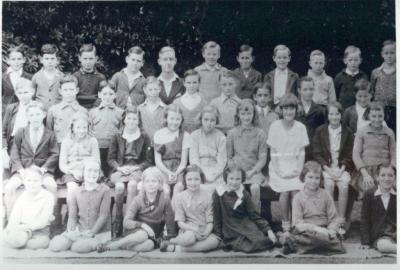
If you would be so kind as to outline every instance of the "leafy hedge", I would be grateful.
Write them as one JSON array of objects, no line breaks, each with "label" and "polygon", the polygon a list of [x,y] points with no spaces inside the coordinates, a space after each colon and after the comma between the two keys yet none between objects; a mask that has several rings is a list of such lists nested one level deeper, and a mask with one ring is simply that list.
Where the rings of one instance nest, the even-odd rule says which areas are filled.
[{"label": "leafy hedge", "polygon": [[229,68],[238,66],[235,59],[238,47],[243,43],[249,43],[255,48],[256,60],[255,66],[264,73],[274,67],[271,57],[273,47],[280,43],[287,44],[292,50],[292,59],[291,68],[301,74],[305,74],[308,67],[308,55],[312,49],[320,48],[328,55],[327,72],[333,75],[343,68],[342,59],[343,49],[351,43],[362,48],[364,59],[362,69],[368,73],[381,62],[380,55],[381,44],[383,40],[395,38],[395,25],[394,0],[376,1],[291,1],[219,1],[107,2],[3,2],[3,49],[14,44],[25,43],[27,47],[28,62],[25,69],[34,73],[39,67],[37,53],[43,43],[52,42],[58,45],[61,50],[62,71],[73,72],[79,65],[77,55],[80,45],[86,42],[92,42],[96,44],[100,58],[98,69],[109,76],[124,66],[124,55],[126,50],[133,45],[141,45],[146,51],[145,74],[156,73],[160,71],[156,62],[158,50],[166,44],[176,47],[178,58],[177,73],[182,74],[184,70],[202,63],[200,47],[206,40],[214,40],[220,43],[222,47],[221,63]]}]

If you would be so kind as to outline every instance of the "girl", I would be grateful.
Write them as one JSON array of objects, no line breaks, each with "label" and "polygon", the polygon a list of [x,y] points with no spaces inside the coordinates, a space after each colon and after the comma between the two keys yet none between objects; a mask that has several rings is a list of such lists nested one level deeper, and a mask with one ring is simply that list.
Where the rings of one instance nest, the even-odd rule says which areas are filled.
[{"label": "girl", "polygon": [[97,159],[90,158],[85,160],[83,167],[83,176],[84,182],[80,187],[76,188],[71,195],[68,210],[69,217],[66,231],[60,235],[53,238],[50,243],[49,248],[52,251],[57,252],[69,250],[79,253],[88,253],[94,251],[100,245],[105,243],[111,239],[111,221],[110,208],[111,200],[110,189],[103,183],[97,183],[101,174],[100,163]]},{"label": "girl", "polygon": [[171,190],[169,189],[173,188],[173,195],[183,190],[182,179],[182,175],[181,175],[187,164],[189,149],[191,145],[190,135],[186,132],[182,131],[182,124],[183,120],[182,111],[175,103],[167,107],[164,114],[164,127],[156,132],[154,136],[154,146],[155,164],[165,175],[164,191],[172,196]]},{"label": "girl", "polygon": [[244,188],[242,184],[246,178],[246,173],[242,168],[235,164],[230,164],[224,171],[224,178],[225,184],[218,186],[216,190],[213,194],[213,200],[214,222],[213,231],[217,237],[221,239],[226,249],[230,250],[246,252],[246,253],[266,250],[273,247],[273,242],[277,241],[276,237],[272,231],[267,221],[260,217],[255,208],[249,193]]},{"label": "girl", "polygon": [[235,163],[240,165],[246,173],[246,180],[243,184],[249,184],[253,203],[258,213],[260,213],[261,206],[260,195],[260,185],[265,183],[265,177],[261,172],[266,163],[267,153],[266,135],[262,129],[255,127],[256,113],[256,108],[252,100],[248,99],[242,99],[237,108],[235,117],[236,121],[239,125],[228,132],[227,141],[227,149],[228,163]]},{"label": "girl", "polygon": [[183,96],[175,100],[174,103],[182,110],[184,121],[182,125],[183,130],[189,133],[191,133],[198,128],[199,128],[200,124],[198,120],[198,116],[202,109],[205,105],[205,100],[199,95],[200,76],[198,72],[194,70],[190,69],[184,73],[184,84],[186,92]]},{"label": "girl", "polygon": [[53,214],[54,200],[54,195],[42,187],[42,172],[40,168],[33,165],[25,170],[23,183],[25,187],[24,191],[17,200],[12,211],[8,221],[8,224],[4,232],[4,240],[10,247],[15,248],[40,249],[44,249],[48,247],[50,241],[49,234],[50,223],[54,218]]},{"label": "girl", "polygon": [[143,189],[138,196],[133,199],[132,203],[128,206],[126,215],[124,219],[124,238],[109,243],[98,250],[100,252],[108,250],[126,249],[144,252],[154,250],[166,224],[168,235],[174,234],[175,230],[175,226],[174,217],[169,197],[163,195],[162,189],[163,187],[163,176],[160,170],[155,167],[150,167],[143,171],[142,177]]},{"label": "girl", "polygon": [[300,179],[304,184],[304,189],[295,195],[293,199],[293,224],[294,230],[293,235],[300,253],[319,252],[326,251],[338,253],[346,253],[338,236],[339,228],[339,220],[332,197],[324,190],[320,188],[320,182],[322,170],[320,165],[314,161],[308,161],[305,165],[300,175]]},{"label": "girl", "polygon": [[305,148],[309,143],[307,132],[305,126],[299,122],[294,120],[296,115],[298,102],[296,97],[292,94],[288,94],[280,99],[279,107],[282,112],[283,118],[272,123],[269,132],[267,143],[271,150],[271,162],[269,166],[269,173],[270,181],[269,183],[273,191],[280,193],[279,202],[281,207],[282,219],[282,227],[285,232],[289,231],[290,225],[289,217],[291,199],[298,190],[302,189],[303,185],[300,181],[299,177],[304,164],[305,152]]},{"label": "girl", "polygon": [[140,115],[136,107],[132,106],[133,107],[128,106],[122,116],[122,121],[124,125],[122,134],[116,134],[112,137],[108,155],[108,163],[113,171],[110,177],[111,182],[115,184],[115,190],[116,212],[114,232],[116,233],[116,236],[120,236],[122,232],[123,207],[125,187],[127,184],[127,201],[126,205],[130,205],[133,198],[137,193],[137,186],[141,179],[143,170],[150,166],[152,162],[151,157],[151,143],[149,137],[141,131],[141,124]]},{"label": "girl", "polygon": [[371,122],[356,133],[352,157],[357,170],[356,174],[353,178],[352,184],[356,190],[360,191],[359,196],[361,199],[363,191],[374,187],[375,183],[374,178],[376,177],[378,165],[382,163],[389,163],[395,166],[396,164],[396,146],[395,137],[393,131],[383,124],[384,118],[384,106],[379,102],[371,102],[365,112],[365,116]]},{"label": "girl", "polygon": [[216,126],[219,122],[219,114],[216,108],[208,105],[203,108],[200,114],[201,128],[196,130],[191,134],[192,142],[192,146],[190,149],[190,164],[194,164],[200,167],[204,173],[206,178],[205,188],[209,190],[210,196],[215,189],[216,186],[223,183],[223,171],[226,165],[227,160],[226,145],[226,137],[220,130],[216,129]]},{"label": "girl", "polygon": [[341,226],[345,225],[345,218],[348,196],[349,185],[354,167],[352,159],[352,153],[354,140],[351,132],[348,128],[341,124],[341,120],[343,112],[342,105],[338,102],[333,102],[327,105],[328,113],[328,118],[329,124],[325,124],[316,129],[313,141],[313,158],[323,167],[324,187],[333,199],[335,185],[337,186],[339,191],[338,208]]},{"label": "girl", "polygon": [[396,180],[396,168],[392,165],[388,163],[378,165],[377,169],[378,177],[377,175],[378,187],[365,192],[362,206],[361,217],[361,238],[362,248],[367,248],[371,246],[384,253],[396,253],[397,248],[396,241],[397,220],[396,215],[396,193],[393,187],[394,187]]},{"label": "girl", "polygon": [[213,225],[213,217],[211,200],[208,192],[201,188],[201,183],[205,183],[205,177],[200,168],[196,165],[189,165],[184,172],[184,180],[183,185],[186,190],[178,194],[176,198],[175,211],[175,221],[177,222],[180,229],[178,236],[167,241],[162,242],[160,246],[160,251],[164,252],[166,251],[171,252],[175,251],[194,252],[207,251],[217,248],[219,244],[218,238],[212,233]]},{"label": "girl", "polygon": [[62,184],[67,184],[67,205],[72,193],[83,181],[83,161],[87,158],[91,157],[100,162],[100,154],[97,140],[89,134],[89,121],[87,113],[76,113],[72,116],[69,133],[63,140],[61,144],[59,163],[60,170],[64,173],[61,179]]}]

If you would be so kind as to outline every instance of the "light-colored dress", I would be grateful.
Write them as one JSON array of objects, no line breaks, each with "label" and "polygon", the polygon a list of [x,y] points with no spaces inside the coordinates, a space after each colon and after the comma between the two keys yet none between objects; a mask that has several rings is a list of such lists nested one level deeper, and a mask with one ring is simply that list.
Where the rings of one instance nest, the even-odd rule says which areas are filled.
[{"label": "light-colored dress", "polygon": [[[277,120],[271,125],[267,142],[268,146],[277,151],[274,157],[278,159],[277,165],[281,172],[290,172],[296,169],[298,161],[299,154],[309,143],[306,127],[298,121],[295,121],[292,127],[288,130],[285,129],[281,120]],[[300,190],[304,187],[298,176],[290,178],[282,178],[278,176],[272,163],[272,161],[269,166],[270,186],[276,192],[283,192],[295,190]]]}]

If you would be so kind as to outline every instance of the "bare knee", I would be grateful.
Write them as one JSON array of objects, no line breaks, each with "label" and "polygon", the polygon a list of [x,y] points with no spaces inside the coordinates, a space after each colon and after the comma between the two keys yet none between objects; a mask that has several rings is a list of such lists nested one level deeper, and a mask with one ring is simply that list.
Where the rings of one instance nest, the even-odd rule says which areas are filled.
[{"label": "bare knee", "polygon": [[27,232],[12,230],[6,230],[4,233],[4,240],[10,247],[15,248],[21,248],[25,246],[28,241],[28,234]]},{"label": "bare knee", "polygon": [[182,233],[180,240],[178,244],[184,246],[188,246],[192,245],[196,242],[196,238],[193,232],[189,231],[186,231],[183,235]]},{"label": "bare knee", "polygon": [[152,240],[148,239],[144,241],[144,242],[133,247],[132,250],[140,252],[147,252],[153,250],[155,248],[154,243]]},{"label": "bare knee", "polygon": [[72,244],[72,241],[69,239],[61,235],[57,235],[59,236],[55,236],[50,242],[49,245],[49,249],[54,252],[57,252],[69,250]]},{"label": "bare knee", "polygon": [[71,247],[71,251],[78,253],[88,253],[94,250],[94,244],[93,240],[79,240],[75,242],[74,242]]},{"label": "bare knee", "polygon": [[383,253],[392,253],[396,251],[396,244],[394,244],[391,240],[387,239],[379,239],[376,244],[378,251],[382,252]]},{"label": "bare knee", "polygon": [[42,235],[44,236],[37,236],[27,241],[26,248],[29,249],[35,250],[38,249],[46,249],[49,245],[50,239],[48,236]]}]

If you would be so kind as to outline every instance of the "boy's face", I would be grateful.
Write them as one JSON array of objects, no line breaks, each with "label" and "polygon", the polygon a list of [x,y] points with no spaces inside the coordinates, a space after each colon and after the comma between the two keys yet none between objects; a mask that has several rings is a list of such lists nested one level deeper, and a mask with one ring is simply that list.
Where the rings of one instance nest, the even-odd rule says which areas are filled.
[{"label": "boy's face", "polygon": [[15,71],[16,71],[20,70],[23,66],[23,63],[24,65],[26,59],[23,57],[22,53],[18,52],[11,52],[7,61],[7,64]]},{"label": "boy's face", "polygon": [[318,55],[314,55],[310,60],[309,64],[313,72],[317,74],[321,74],[324,70],[325,62],[325,58],[322,56]]},{"label": "boy's face", "polygon": [[368,117],[371,122],[371,125],[375,128],[380,129],[383,125],[384,118],[384,114],[383,110],[371,110]]},{"label": "boy's face", "polygon": [[235,79],[230,77],[221,77],[219,82],[219,86],[223,94],[224,93],[227,97],[232,96],[235,92],[237,85],[237,83]]},{"label": "boy's face", "polygon": [[202,117],[202,127],[205,133],[209,133],[210,132],[215,128],[216,124],[216,118],[214,114],[212,113],[204,113]]},{"label": "boy's face", "polygon": [[169,130],[174,131],[178,130],[180,126],[182,121],[182,117],[181,114],[178,113],[173,111],[169,111],[167,117],[167,125]]},{"label": "boy's face", "polygon": [[57,57],[56,54],[44,54],[44,55],[40,57],[40,61],[43,66],[44,69],[50,71],[52,71],[58,66],[59,62]]},{"label": "boy's face", "polygon": [[189,94],[193,94],[197,92],[199,88],[200,83],[200,79],[198,75],[189,75],[191,76],[187,76],[184,80],[184,85],[186,90]]},{"label": "boy's face", "polygon": [[65,82],[67,83],[63,83],[60,87],[60,95],[62,96],[62,100],[66,102],[71,102],[76,100],[76,96],[78,92],[78,89],[76,84],[74,83],[76,82]]},{"label": "boy's face", "polygon": [[137,73],[143,67],[144,63],[143,54],[138,54],[132,53],[125,58],[127,65],[128,70],[132,72],[133,73]]},{"label": "boy's face", "polygon": [[287,107],[283,107],[282,110],[283,119],[289,121],[291,121],[295,119],[296,113],[296,108],[292,107],[293,106],[289,106]]},{"label": "boy's face", "polygon": [[139,118],[138,114],[134,113],[128,113],[125,118],[124,120],[124,124],[126,128],[133,130],[137,128],[138,128],[139,124]]},{"label": "boy's face", "polygon": [[285,70],[287,67],[290,61],[290,57],[289,52],[288,50],[278,50],[274,56],[273,55],[273,60],[275,63],[278,69],[283,70]]},{"label": "boy's face", "polygon": [[390,168],[386,168],[382,167],[377,178],[379,185],[381,188],[387,191],[391,190],[394,186],[396,178],[396,175],[393,169],[389,167]]},{"label": "boy's face", "polygon": [[305,188],[311,191],[315,191],[318,190],[320,183],[320,173],[316,171],[308,171],[304,177],[304,180]]},{"label": "boy's face", "polygon": [[82,52],[80,56],[79,55],[79,60],[84,71],[88,72],[92,72],[94,69],[94,67],[98,59],[98,57],[96,56],[94,51],[90,51],[92,52]]},{"label": "boy's face", "polygon": [[331,125],[336,126],[340,124],[341,119],[341,115],[338,109],[338,108],[331,106],[329,107],[328,116],[328,120]]},{"label": "boy's face", "polygon": [[357,103],[363,108],[364,108],[369,104],[371,97],[371,95],[365,90],[360,90],[362,91],[358,91],[355,96],[356,100]]},{"label": "boy's face", "polygon": [[21,88],[17,88],[16,92],[15,92],[18,99],[21,103],[26,104],[31,101],[34,93],[34,90],[31,88],[27,87],[23,87]]},{"label": "boy's face", "polygon": [[85,164],[83,175],[85,184],[86,183],[92,184],[96,183],[100,175],[100,166],[98,163],[94,162],[87,162],[89,163]]},{"label": "boy's face", "polygon": [[231,172],[227,175],[227,186],[228,186],[230,190],[234,191],[239,189],[242,182],[242,176],[240,171],[236,170]]},{"label": "boy's face", "polygon": [[300,93],[301,97],[304,101],[308,101],[308,102],[312,101],[312,99],[314,92],[314,83],[312,82],[302,81],[300,87]]},{"label": "boy's face", "polygon": [[359,53],[350,53],[344,60],[344,62],[346,66],[351,72],[355,72],[359,70],[359,67],[362,61],[361,57],[360,57]]},{"label": "boy's face", "polygon": [[103,105],[108,105],[113,104],[114,100],[116,96],[115,92],[109,87],[104,87],[99,93],[99,97],[101,100]]},{"label": "boy's face", "polygon": [[144,179],[143,184],[145,192],[149,193],[153,193],[157,192],[160,187],[160,182],[157,178],[152,176],[151,174]]},{"label": "boy's face", "polygon": [[162,72],[173,72],[174,70],[174,68],[177,62],[177,60],[173,51],[166,51],[159,56],[158,63],[160,66],[162,70]]},{"label": "boy's face", "polygon": [[43,121],[46,115],[41,109],[36,107],[31,107],[33,108],[28,109],[26,114],[27,118],[28,121],[31,127],[36,128],[37,128],[43,125]]},{"label": "boy's face", "polygon": [[42,188],[42,177],[40,174],[36,173],[30,173],[26,175],[25,175],[24,179],[23,183],[24,181],[25,190],[30,193],[35,193],[39,192]]},{"label": "boy's face", "polygon": [[188,190],[193,192],[199,190],[200,188],[201,180],[200,173],[198,172],[188,172],[185,177],[186,185]]},{"label": "boy's face", "polygon": [[384,60],[385,63],[390,64],[394,64],[396,61],[396,49],[395,45],[387,45],[383,47],[381,55]]},{"label": "boy's face", "polygon": [[241,68],[245,70],[248,70],[251,66],[254,60],[254,58],[250,51],[243,51],[245,52],[240,52],[238,56],[237,55],[237,60],[239,63]]},{"label": "boy's face", "polygon": [[254,100],[256,101],[256,104],[262,108],[265,108],[272,100],[269,90],[264,88],[259,88],[254,96]]},{"label": "boy's face", "polygon": [[207,48],[202,54],[203,58],[205,59],[205,63],[210,66],[215,66],[220,57],[220,52],[218,48]]},{"label": "boy's face", "polygon": [[160,85],[157,83],[150,83],[149,85],[148,83],[144,89],[144,90],[146,97],[150,98],[154,98],[159,97],[159,94],[161,90]]}]

